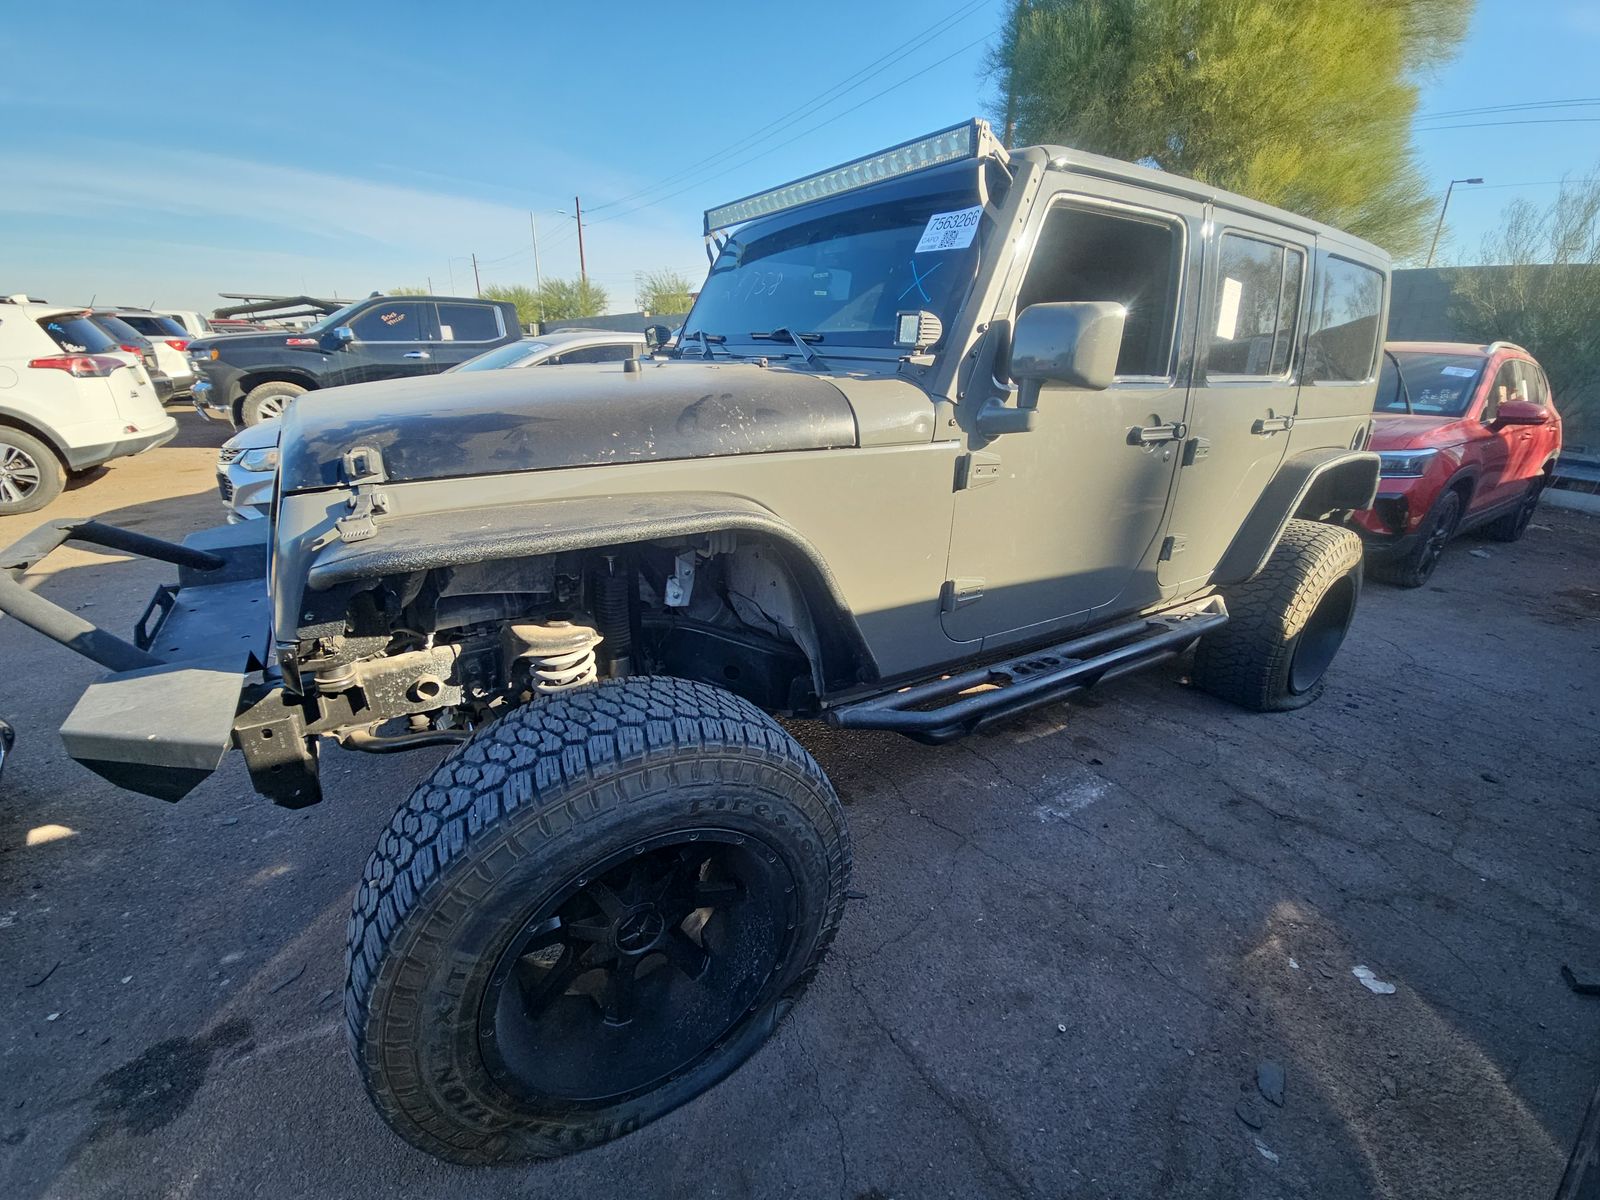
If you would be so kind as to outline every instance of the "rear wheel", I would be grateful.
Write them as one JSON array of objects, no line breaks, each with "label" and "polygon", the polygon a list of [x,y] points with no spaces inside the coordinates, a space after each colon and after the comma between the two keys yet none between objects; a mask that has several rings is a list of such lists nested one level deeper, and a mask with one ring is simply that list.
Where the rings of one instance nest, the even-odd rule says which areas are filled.
[{"label": "rear wheel", "polygon": [[1445,549],[1456,533],[1462,511],[1462,498],[1459,492],[1450,489],[1441,495],[1419,528],[1416,541],[1408,552],[1398,557],[1375,559],[1370,566],[1371,574],[1385,582],[1404,588],[1418,588],[1430,579]]},{"label": "rear wheel", "polygon": [[64,487],[65,475],[63,465],[51,449],[37,438],[21,430],[0,425],[0,515],[13,515],[33,512],[45,507],[60,495]]},{"label": "rear wheel", "polygon": [[1546,481],[1545,476],[1541,475],[1529,482],[1528,489],[1515,510],[1486,524],[1482,531],[1484,536],[1492,540],[1509,543],[1518,541],[1526,531],[1537,509]]},{"label": "rear wheel", "polygon": [[1194,683],[1210,693],[1256,711],[1286,711],[1308,704],[1322,692],[1326,672],[1345,638],[1361,590],[1361,540],[1350,530],[1309,520],[1291,519],[1265,568],[1254,578],[1224,593],[1230,616],[1228,623],[1199,641],[1192,676]]},{"label": "rear wheel", "polygon": [[271,381],[257,385],[247,394],[241,404],[241,416],[244,426],[254,426],[266,420],[280,418],[294,399],[308,390],[303,386],[285,381]]},{"label": "rear wheel", "polygon": [[673,1110],[723,1079],[759,1047],[814,973],[839,923],[851,858],[842,809],[815,760],[775,723],[743,700],[705,684],[633,677],[538,701],[485,728],[441,765],[397,814],[369,861],[350,919],[346,1010],[353,1050],[372,1099],[398,1133],[430,1154],[474,1164],[558,1155],[610,1140]]}]

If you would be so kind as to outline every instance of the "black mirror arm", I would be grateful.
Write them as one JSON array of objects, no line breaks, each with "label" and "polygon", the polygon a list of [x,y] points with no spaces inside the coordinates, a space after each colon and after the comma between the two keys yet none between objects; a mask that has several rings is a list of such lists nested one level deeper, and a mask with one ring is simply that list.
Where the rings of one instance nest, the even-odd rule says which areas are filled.
[{"label": "black mirror arm", "polygon": [[1014,408],[1006,403],[1012,393],[996,378],[998,365],[1010,342],[1010,320],[1000,319],[991,324],[975,351],[972,365],[962,397],[964,401],[977,403],[978,409],[973,428],[980,437],[991,438],[1009,433],[1026,432],[1034,429],[1039,385],[1037,381],[1023,381],[1017,393],[1017,404]]}]

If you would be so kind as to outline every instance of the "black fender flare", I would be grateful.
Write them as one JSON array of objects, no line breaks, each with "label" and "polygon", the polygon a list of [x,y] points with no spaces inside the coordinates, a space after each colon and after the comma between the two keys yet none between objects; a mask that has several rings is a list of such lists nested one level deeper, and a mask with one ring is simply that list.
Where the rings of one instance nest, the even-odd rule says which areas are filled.
[{"label": "black fender flare", "polygon": [[1249,580],[1261,570],[1276,547],[1289,520],[1300,515],[1316,517],[1326,512],[1370,508],[1377,493],[1381,461],[1375,452],[1328,448],[1294,454],[1283,462],[1241,526],[1213,574],[1212,583],[1223,586]]},{"label": "black fender flare", "polygon": [[815,624],[823,661],[813,665],[819,687],[830,692],[878,679],[879,669],[849,605],[821,553],[804,535],[769,509],[749,499],[725,493],[687,492],[611,495],[456,509],[443,512],[379,517],[376,537],[355,543],[332,542],[317,555],[308,572],[307,590],[320,593],[382,577],[476,562],[529,557],[724,532],[750,533],[772,544],[799,585]]}]

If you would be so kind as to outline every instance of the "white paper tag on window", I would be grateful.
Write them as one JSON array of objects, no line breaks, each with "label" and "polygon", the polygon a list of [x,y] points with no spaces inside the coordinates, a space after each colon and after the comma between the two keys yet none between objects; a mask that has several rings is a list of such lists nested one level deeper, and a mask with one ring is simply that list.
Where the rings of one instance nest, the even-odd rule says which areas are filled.
[{"label": "white paper tag on window", "polygon": [[977,230],[983,209],[981,205],[957,211],[935,214],[931,216],[913,253],[921,253],[962,249],[970,246]]},{"label": "white paper tag on window", "polygon": [[1457,366],[1446,366],[1441,369],[1441,375],[1454,377],[1467,378],[1473,378],[1477,373],[1476,369]]},{"label": "white paper tag on window", "polygon": [[1221,290],[1216,331],[1216,337],[1223,340],[1233,340],[1237,330],[1238,317],[1242,294],[1242,281],[1229,277],[1225,277]]}]

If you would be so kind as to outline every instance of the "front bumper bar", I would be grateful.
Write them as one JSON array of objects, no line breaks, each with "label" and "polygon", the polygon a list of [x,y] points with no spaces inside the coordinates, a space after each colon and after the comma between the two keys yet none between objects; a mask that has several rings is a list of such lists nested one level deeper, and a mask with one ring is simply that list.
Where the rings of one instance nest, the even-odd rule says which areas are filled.
[{"label": "front bumper bar", "polygon": [[[0,553],[0,611],[111,671],[89,687],[61,728],[62,739],[72,758],[121,787],[169,800],[178,800],[217,768],[234,740],[234,727],[246,675],[266,669],[269,626],[266,584],[266,522],[202,530],[178,544],[94,521],[50,522]],[[22,586],[23,574],[68,541],[91,544],[177,565],[179,584],[161,586],[137,625],[132,643],[99,627]]]}]

